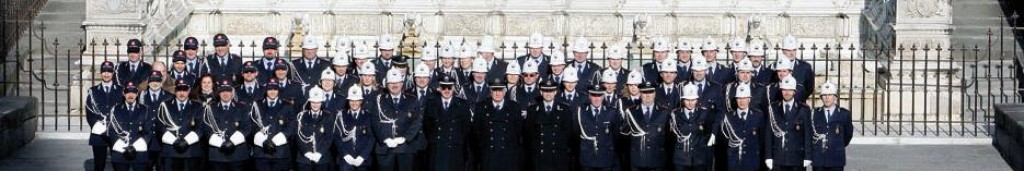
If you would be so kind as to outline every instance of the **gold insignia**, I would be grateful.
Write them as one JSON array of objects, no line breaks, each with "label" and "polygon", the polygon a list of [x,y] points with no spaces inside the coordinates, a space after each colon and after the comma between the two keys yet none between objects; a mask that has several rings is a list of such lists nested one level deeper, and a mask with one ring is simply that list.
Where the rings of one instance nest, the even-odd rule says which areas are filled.
[{"label": "gold insignia", "polygon": [[283,125],[284,124],[284,120],[283,119],[279,119],[279,125]]},{"label": "gold insignia", "polygon": [[796,125],[795,129],[798,131],[801,129],[800,125]]},{"label": "gold insignia", "polygon": [[320,133],[324,133],[324,131],[325,131],[323,126],[319,127],[319,129]]},{"label": "gold insignia", "polygon": [[196,124],[195,120],[192,120],[191,122],[191,126],[195,126]]},{"label": "gold insignia", "polygon": [[839,134],[840,133],[840,129],[838,128],[836,128],[835,131],[836,134]]},{"label": "gold insignia", "polygon": [[704,129],[703,124],[699,125],[699,130],[703,131]]},{"label": "gold insignia", "polygon": [[368,134],[367,133],[366,129],[362,129],[362,134],[364,135]]},{"label": "gold insignia", "polygon": [[236,121],[235,123],[234,121],[234,125],[237,129],[240,125],[240,123]]}]

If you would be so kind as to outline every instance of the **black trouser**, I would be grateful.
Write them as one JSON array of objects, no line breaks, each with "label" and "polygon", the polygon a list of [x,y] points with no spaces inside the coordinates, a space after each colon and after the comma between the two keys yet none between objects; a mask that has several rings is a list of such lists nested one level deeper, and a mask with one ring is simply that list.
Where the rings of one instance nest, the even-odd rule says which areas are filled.
[{"label": "black trouser", "polygon": [[332,164],[297,164],[296,170],[299,171],[330,171],[332,170],[331,165]]},{"label": "black trouser", "polygon": [[159,170],[162,171],[201,171],[199,158],[180,158],[162,157],[160,161],[161,163]]},{"label": "black trouser", "polygon": [[660,168],[653,168],[637,167],[631,167],[630,170],[633,171],[663,171],[666,169]]},{"label": "black trouser", "polygon": [[127,171],[131,170],[136,171],[149,171],[149,163],[147,162],[142,162],[124,163],[114,162],[116,163],[112,163],[113,169],[116,171]]},{"label": "black trouser", "polygon": [[92,146],[94,171],[101,171],[105,170],[108,154],[109,150],[109,146]]},{"label": "black trouser", "polygon": [[582,171],[613,171],[620,166],[615,166],[614,167],[602,168],[588,167],[584,167],[583,166]]},{"label": "black trouser", "polygon": [[815,166],[811,168],[813,168],[813,171],[842,171],[845,169],[842,167],[821,167]]},{"label": "black trouser", "polygon": [[290,169],[291,169],[291,160],[286,158],[282,159],[270,159],[256,158],[258,159],[254,159],[254,162],[255,170],[260,171],[286,171]]},{"label": "black trouser", "polygon": [[780,166],[776,165],[770,170],[777,171],[806,171],[806,168],[805,168],[801,166]]},{"label": "black trouser", "polygon": [[675,171],[710,171],[710,165],[706,164],[702,165],[687,166],[675,165]]},{"label": "black trouser", "polygon": [[210,161],[212,162],[209,162],[211,171],[240,171],[245,170],[246,166],[246,162],[244,161],[228,162],[216,162]]},{"label": "black trouser", "polygon": [[414,170],[415,166],[416,153],[389,153],[385,154],[377,154],[377,159],[379,170],[384,171],[396,171],[394,170],[403,171],[410,171]]}]

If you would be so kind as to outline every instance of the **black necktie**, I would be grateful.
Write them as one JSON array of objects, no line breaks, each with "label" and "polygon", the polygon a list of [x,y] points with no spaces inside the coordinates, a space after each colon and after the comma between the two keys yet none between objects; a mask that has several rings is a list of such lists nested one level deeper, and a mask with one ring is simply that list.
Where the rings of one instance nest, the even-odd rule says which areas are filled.
[{"label": "black necktie", "polygon": [[180,103],[179,106],[179,111],[183,111],[185,107],[185,103]]},{"label": "black necktie", "polygon": [[364,90],[364,95],[369,95],[370,94],[370,90],[369,89],[365,89],[367,90]]},{"label": "black necktie", "polygon": [[651,112],[651,109],[648,107],[644,107],[644,114],[645,120],[649,120],[651,115],[650,116]]},{"label": "black necktie", "polygon": [[551,106],[550,105],[546,105],[545,107],[545,111],[549,113],[551,112]]},{"label": "black necktie", "polygon": [[226,66],[227,61],[226,58],[221,57],[220,63],[221,61],[221,66]]},{"label": "black necktie", "polygon": [[421,89],[420,91],[419,89],[419,97],[422,98],[423,98],[424,94],[425,96],[425,91]]},{"label": "black necktie", "polygon": [[593,114],[595,117],[599,115],[600,113],[600,109],[596,108],[594,110],[594,114]]},{"label": "black necktie", "polygon": [[446,101],[444,103],[444,109],[447,110],[449,109],[449,103],[450,102]]},{"label": "black necktie", "polygon": [[831,110],[826,110],[826,123],[830,122],[831,118],[832,112]]},{"label": "black necktie", "polygon": [[687,119],[691,118],[692,117],[691,114],[692,112],[690,110],[686,110],[685,113]]},{"label": "black necktie", "polygon": [[568,94],[567,97],[568,101],[571,102],[573,101],[573,94]]},{"label": "black necktie", "polygon": [[313,68],[312,65],[313,67],[313,62],[311,61],[307,61],[307,68]]},{"label": "black necktie", "polygon": [[476,92],[479,93],[482,91],[482,86],[478,85],[476,87]]},{"label": "black necktie", "polygon": [[275,107],[276,104],[275,101],[270,101],[269,103],[269,107]]},{"label": "black necktie", "polygon": [[747,112],[742,112],[740,113],[741,119],[745,121],[747,116]]},{"label": "black necktie", "polygon": [[104,92],[106,93],[110,93],[110,86],[104,86]]},{"label": "black necktie", "polygon": [[248,94],[253,94],[254,88],[252,86],[248,86],[247,90],[248,88]]},{"label": "black necktie", "polygon": [[267,62],[265,63],[266,67],[265,69],[270,70],[274,69],[273,67],[273,63],[271,62]]},{"label": "black necktie", "polygon": [[791,111],[791,106],[788,104],[786,104],[784,110],[785,108],[784,113],[789,113],[790,109]]},{"label": "black necktie", "polygon": [[394,98],[394,104],[396,104],[396,106],[399,102],[399,98]]},{"label": "black necktie", "polygon": [[702,94],[703,92],[703,84],[698,84],[698,94]]},{"label": "black necktie", "polygon": [[527,93],[532,93],[533,86],[532,88],[532,86],[528,86],[527,89]]}]

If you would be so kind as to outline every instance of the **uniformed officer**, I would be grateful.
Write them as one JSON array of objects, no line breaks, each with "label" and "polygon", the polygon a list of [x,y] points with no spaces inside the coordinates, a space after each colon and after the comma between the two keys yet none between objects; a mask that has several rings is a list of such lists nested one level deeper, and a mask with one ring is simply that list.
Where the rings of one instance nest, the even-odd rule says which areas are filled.
[{"label": "uniformed officer", "polygon": [[677,41],[675,49],[677,65],[677,76],[674,82],[680,82],[678,83],[689,81],[692,77],[691,75],[690,64],[692,61],[694,55],[692,45],[687,41],[681,39]]},{"label": "uniformed officer", "polygon": [[[574,42],[572,51],[573,55],[573,59],[569,66],[575,68],[576,73],[579,78],[579,82],[584,83],[590,83],[595,77],[595,73],[601,70],[600,66],[593,62],[588,60],[593,45],[590,41],[585,38],[581,37],[577,37]],[[588,87],[584,84],[580,84],[576,87],[582,90]]]},{"label": "uniformed officer", "polygon": [[374,125],[374,132],[377,138],[377,147],[375,151],[379,168],[386,171],[398,170],[405,171],[416,169],[415,157],[418,152],[425,147],[425,139],[421,136],[423,119],[420,106],[416,104],[414,96],[403,93],[404,79],[404,74],[398,69],[387,70],[387,93],[376,96],[375,107],[378,108],[377,121]]},{"label": "uniformed officer", "polygon": [[737,37],[730,41],[728,45],[729,47],[729,55],[731,59],[731,63],[730,67],[734,69],[737,69],[737,64],[739,64],[741,60],[746,59],[747,57],[748,51],[747,44],[744,39]]},{"label": "uniformed officer", "polygon": [[173,79],[176,84],[177,80],[184,80],[188,85],[192,86],[196,84],[198,77],[197,75],[187,70],[187,62],[186,51],[178,50],[173,53],[173,63],[172,70],[168,72],[169,77]]},{"label": "uniformed officer", "polygon": [[202,146],[198,145],[199,139],[202,136],[198,130],[201,128],[203,107],[203,103],[189,99],[190,85],[184,80],[178,80],[175,87],[174,99],[165,101],[154,107],[159,109],[155,116],[158,120],[156,128],[157,133],[161,138],[160,145],[161,149],[159,157],[161,165],[159,170],[168,171],[197,171],[201,169],[202,150]]},{"label": "uniformed officer", "polygon": [[[149,114],[155,116],[159,105],[163,102],[170,99],[174,98],[174,95],[171,93],[162,89],[163,85],[163,79],[162,74],[158,71],[152,71],[150,76],[147,80],[148,84],[145,91],[140,94],[142,104],[149,107]],[[154,148],[154,151],[158,151],[156,148]]]},{"label": "uniformed officer", "polygon": [[200,59],[198,53],[199,44],[198,40],[194,37],[187,37],[183,43],[183,48],[185,53],[186,61],[186,65],[187,71],[193,74],[198,76],[208,72],[208,65],[206,65],[205,60]]},{"label": "uniformed officer", "polygon": [[[750,106],[752,108],[764,111],[768,111],[768,100],[766,96],[768,93],[767,89],[763,85],[753,82],[752,72],[756,69],[752,66],[752,62],[748,59],[744,59],[733,65],[736,67],[737,75],[737,81],[728,83],[725,87],[725,97],[735,97],[736,88],[741,85],[748,85],[751,89],[751,99]],[[735,108],[735,98],[728,98],[726,107]]]},{"label": "uniformed officer", "polygon": [[[544,37],[539,33],[532,33],[526,45],[528,49],[528,53],[522,56],[516,57],[516,62],[525,69],[527,62],[531,62],[537,66],[537,68],[549,68],[550,59],[549,55],[543,53],[544,43]],[[545,77],[550,73],[546,70],[541,70],[538,72],[539,76],[537,77]]]},{"label": "uniformed officer", "polygon": [[261,83],[265,83],[269,81],[273,76],[276,67],[277,61],[279,58],[279,53],[278,49],[280,46],[280,42],[274,37],[266,37],[263,41],[262,45],[263,53],[263,58],[255,61],[255,65],[259,72],[258,77],[258,81]]},{"label": "uniformed officer", "polygon": [[[433,69],[430,76],[431,78],[431,87],[436,87],[441,75],[447,75],[451,76],[455,79],[457,83],[468,83],[472,76],[471,74],[464,74],[473,68],[458,68],[456,65],[455,52],[453,47],[442,47],[440,53],[434,53],[433,56],[440,56],[441,60],[441,66]],[[432,57],[426,52],[433,52],[433,50],[425,50],[423,62],[428,68],[431,66],[427,61]],[[473,58],[467,58],[471,61],[473,61]]]},{"label": "uniformed officer", "polygon": [[[603,72],[610,70],[615,73],[617,80],[616,82],[618,83],[614,91],[621,91],[623,88],[627,80],[627,77],[630,71],[623,68],[622,63],[628,55],[628,51],[622,46],[618,45],[613,45],[615,46],[610,47],[606,53],[608,54],[607,65],[604,69],[599,72],[595,72],[595,74],[603,74]],[[586,89],[591,87],[597,81],[585,82],[586,85],[576,86],[581,89]],[[600,75],[595,75],[594,78],[600,78]]]},{"label": "uniformed officer", "polygon": [[[373,63],[376,67],[375,69],[378,71],[389,71],[392,67],[393,58],[401,55],[396,54],[395,50],[397,41],[391,36],[393,35],[385,34],[380,36],[377,43],[379,54],[377,55],[378,57]],[[382,73],[377,75],[377,80],[381,82],[385,79],[387,73]]]},{"label": "uniformed officer", "polygon": [[[643,70],[645,80],[660,80],[660,73],[669,68],[664,68],[666,62],[670,62],[675,63],[675,61],[668,61],[668,55],[669,49],[668,40],[663,37],[659,37],[654,39],[652,43],[652,48],[654,52],[654,57],[655,61],[650,62],[643,65]],[[676,69],[673,63],[673,70]],[[673,79],[670,81],[674,81],[674,77]]]},{"label": "uniformed officer", "polygon": [[[488,72],[487,67],[487,63],[485,59],[481,58],[476,58],[473,63],[472,72],[472,81],[464,85],[463,91],[465,99],[471,104],[475,104],[479,102],[489,100],[487,97],[490,93],[490,89],[486,82]],[[502,79],[500,76],[494,79]]]},{"label": "uniformed officer", "polygon": [[601,93],[604,104],[608,104],[604,107],[609,108],[617,108],[621,97],[618,93],[622,91],[616,89],[618,84],[618,80],[616,77],[617,73],[613,70],[604,70],[602,72],[601,81],[600,79],[601,84],[597,85],[602,87],[602,90],[605,90],[605,92]]},{"label": "uniformed officer", "polygon": [[[355,67],[350,67],[350,53],[340,53],[332,59],[333,71],[336,75],[336,81],[335,85],[338,90],[348,90],[352,85],[356,85],[358,82],[357,76],[353,76],[355,71]],[[347,96],[347,94],[341,93],[342,97]]]},{"label": "uniformed officer", "polygon": [[[803,48],[797,40],[796,38],[791,35],[787,35],[784,39],[782,49],[784,58],[778,58],[781,59],[788,59],[791,65],[790,69],[791,73],[796,79],[798,85],[804,85],[804,87],[797,87],[802,89],[799,91],[808,92],[807,95],[803,95],[803,99],[806,99],[806,97],[810,96],[810,92],[813,92],[814,78],[814,71],[811,65],[807,61],[803,60],[803,56],[797,54],[797,50]],[[780,81],[779,79],[774,81]],[[798,97],[800,96],[798,93]]]},{"label": "uniformed officer", "polygon": [[602,86],[594,85],[589,91],[589,105],[578,107],[572,115],[572,126],[573,132],[577,132],[579,136],[579,152],[578,156],[580,161],[582,170],[586,171],[603,170],[615,170],[619,165],[619,157],[614,143],[615,136],[622,135],[617,132],[620,128],[621,118],[620,114],[615,109],[607,107],[603,104],[604,94],[606,91]]},{"label": "uniformed officer", "polygon": [[540,94],[539,88],[537,83],[539,82],[540,78],[539,66],[534,63],[526,63],[523,67],[523,72],[522,76],[523,80],[523,84],[521,85],[515,86],[514,90],[512,90],[511,99],[523,106],[529,106],[536,102],[535,100]]},{"label": "uniformed officer", "polygon": [[[562,76],[564,72],[566,66],[566,62],[564,58],[565,58],[562,52],[555,51],[551,56],[551,62],[549,63],[550,67],[550,74],[543,78],[543,79],[547,80],[548,79],[552,80],[557,84],[561,84],[562,80]],[[547,68],[540,68],[545,70],[549,68]]]},{"label": "uniformed officer", "polygon": [[484,59],[487,73],[485,80],[492,80],[496,78],[501,78],[505,76],[507,66],[509,63],[503,60],[497,60],[494,55],[495,51],[496,44],[493,36],[485,36],[481,39],[480,46],[476,50],[480,58]]},{"label": "uniformed officer", "polygon": [[[324,92],[324,100],[322,106],[323,110],[331,112],[336,112],[341,110],[345,107],[346,101],[343,95],[345,92],[336,87],[335,83],[336,83],[337,76],[332,69],[325,69],[318,75],[322,75],[321,76],[317,85],[312,85],[307,88],[307,93],[313,88],[318,88]],[[306,95],[307,99],[310,96]]]},{"label": "uniformed officer", "polygon": [[628,76],[626,81],[626,85],[623,91],[623,96],[621,100],[621,106],[626,108],[630,108],[641,103],[641,99],[640,98],[641,94],[639,86],[644,82],[642,73],[638,71],[631,71]]},{"label": "uniformed officer", "polygon": [[216,90],[217,88],[217,82],[212,74],[206,73],[202,75],[197,79],[196,87],[193,93],[192,98],[197,100],[203,103],[208,103],[216,101],[218,94]]},{"label": "uniformed officer", "polygon": [[145,80],[149,77],[152,71],[152,67],[149,63],[142,61],[141,57],[143,44],[139,39],[132,39],[127,42],[126,47],[127,45],[128,60],[118,63],[117,70],[116,79],[119,85],[126,85],[126,83],[131,82],[137,86],[142,85]]},{"label": "uniformed officer", "polygon": [[773,102],[767,109],[767,124],[771,131],[765,142],[765,164],[769,169],[783,171],[797,170],[804,171],[810,162],[806,149],[808,134],[806,130],[809,117],[812,109],[805,104],[796,102],[795,98],[797,85],[795,80],[784,80],[780,84],[782,101]]},{"label": "uniformed officer", "polygon": [[[463,82],[468,82],[472,74],[469,70],[472,68],[473,62],[478,54],[476,50],[475,50],[473,46],[467,44],[462,46],[458,52],[456,66],[457,64],[459,68],[459,72],[456,78],[456,83],[459,84]],[[428,50],[423,52],[429,52]]]},{"label": "uniformed officer", "polygon": [[353,86],[348,89],[347,98],[348,104],[347,109],[340,111],[334,120],[334,132],[333,137],[336,153],[335,161],[340,171],[365,171],[370,170],[374,162],[373,161],[372,151],[376,143],[372,127],[375,113],[373,108],[364,108],[364,99],[362,86]]},{"label": "uniformed officer", "polygon": [[250,118],[250,107],[246,104],[238,102],[234,100],[234,91],[230,81],[226,79],[220,81],[217,89],[219,100],[208,105],[204,112],[204,123],[206,126],[203,135],[208,135],[208,143],[207,154],[211,170],[223,171],[240,170],[244,170],[246,163],[250,158],[250,146],[247,137],[253,134],[252,121]]},{"label": "uniformed officer", "polygon": [[317,57],[317,53],[319,46],[318,42],[314,39],[305,39],[302,45],[302,58],[292,60],[292,64],[299,79],[305,86],[316,84],[321,76],[323,70],[327,69],[331,65],[330,61]]},{"label": "uniformed officer", "polygon": [[521,83],[520,79],[521,79],[522,70],[521,66],[517,63],[509,63],[511,64],[507,65],[505,77],[504,78],[506,82],[506,94],[510,94],[514,92],[515,90],[514,88]]},{"label": "uniformed officer", "polygon": [[770,101],[780,101],[781,95],[780,96],[781,91],[779,82],[783,81],[787,78],[793,78],[796,83],[797,83],[796,100],[801,103],[805,103],[811,92],[805,90],[808,89],[803,87],[813,85],[811,84],[801,84],[800,80],[797,80],[793,74],[793,66],[794,64],[790,61],[784,60],[780,60],[775,63],[775,67],[776,79],[779,80],[773,84],[775,85],[769,85],[767,88],[771,91],[769,95],[771,97]]},{"label": "uniformed officer", "polygon": [[[709,68],[707,63],[701,60],[695,60],[691,65],[693,80],[688,84],[694,84],[698,89],[698,93],[701,98],[697,105],[712,111],[712,113],[725,112],[731,110],[725,106],[726,98],[721,84],[711,81],[707,76],[707,72]],[[719,118],[719,116],[715,116],[712,118]]]},{"label": "uniformed officer", "polygon": [[216,34],[213,40],[215,48],[215,53],[207,56],[204,68],[206,68],[205,72],[213,74],[218,80],[223,79],[229,79],[233,81],[238,80],[239,74],[241,74],[242,68],[242,60],[239,55],[230,53],[230,41],[225,34]]},{"label": "uniformed officer", "polygon": [[360,67],[358,71],[359,77],[359,82],[358,86],[362,88],[365,103],[369,106],[372,105],[376,105],[376,96],[381,94],[380,86],[376,79],[376,67],[371,63],[367,63]]},{"label": "uniformed officer", "polygon": [[236,91],[236,98],[239,103],[250,104],[256,100],[262,99],[263,89],[264,89],[258,79],[260,72],[256,65],[253,61],[248,61],[244,63],[242,73],[242,83],[236,86],[235,89],[240,91]]},{"label": "uniformed officer", "polygon": [[557,92],[555,99],[557,103],[566,105],[567,106],[581,106],[587,103],[586,96],[587,96],[583,90],[580,86],[579,79],[579,75],[575,67],[571,66],[566,68],[562,77],[562,87],[561,91]]},{"label": "uniformed officer", "polygon": [[93,158],[93,170],[104,170],[108,156],[110,140],[106,133],[108,124],[107,119],[116,105],[124,100],[122,87],[114,82],[114,71],[115,73],[114,63],[109,61],[104,61],[101,65],[101,78],[102,82],[98,85],[92,86],[89,90],[85,105],[87,122],[91,128],[91,133],[88,142],[89,146],[92,146]]},{"label": "uniformed officer", "polygon": [[301,83],[295,79],[290,74],[290,67],[284,59],[279,59],[275,65],[274,75],[271,80],[275,80],[278,85],[279,96],[282,101],[292,104],[294,110],[295,109],[300,107],[294,107],[297,101],[296,100],[304,98],[303,95],[303,88]]},{"label": "uniformed officer", "polygon": [[[812,127],[810,133],[811,141],[808,148],[811,165],[814,171],[841,171],[846,164],[846,149],[853,137],[853,131],[852,116],[850,111],[844,108],[838,106],[838,86],[826,80],[826,83],[822,85],[820,94],[822,101],[822,107],[816,108],[810,118],[810,126]],[[809,164],[805,160],[805,165]]]},{"label": "uniformed officer", "polygon": [[413,86],[408,89],[406,93],[411,94],[416,96],[416,102],[420,104],[424,104],[430,99],[436,97],[439,92],[435,88],[430,86],[431,78],[431,72],[426,64],[420,62],[415,69],[413,76],[414,81]]},{"label": "uniformed officer", "polygon": [[424,103],[424,134],[429,141],[427,150],[429,159],[428,164],[428,170],[445,171],[458,171],[466,169],[467,139],[471,130],[471,117],[470,110],[472,104],[463,99],[455,98],[454,92],[456,87],[455,78],[447,75],[441,75],[439,91],[439,95],[431,98]]},{"label": "uniformed officer", "polygon": [[[670,104],[679,104],[680,86],[674,82],[676,78],[677,72],[677,62],[673,59],[668,59],[661,63],[662,64],[659,77],[660,82],[657,87],[657,97],[659,102]],[[670,105],[669,110],[674,109],[678,105]]]},{"label": "uniformed officer", "polygon": [[708,67],[706,75],[708,79],[712,82],[722,85],[735,80],[734,70],[730,68],[715,61],[717,57],[719,51],[716,41],[710,37],[707,37],[700,48],[702,54]]},{"label": "uniformed officer", "polygon": [[256,170],[263,171],[285,171],[291,169],[293,158],[293,151],[292,147],[293,143],[289,142],[290,137],[294,137],[296,132],[295,127],[295,111],[291,102],[283,100],[281,96],[282,91],[279,83],[274,79],[272,79],[264,85],[265,94],[262,99],[259,99],[252,103],[254,111],[252,112],[255,128],[253,138],[253,146],[252,156],[254,164]]},{"label": "uniformed officer", "polygon": [[[303,111],[297,114],[295,121],[296,132],[296,136],[298,140],[296,147],[299,156],[296,160],[297,165],[296,170],[305,171],[323,171],[332,170],[333,158],[333,135],[332,128],[335,117],[334,111],[329,111],[324,108],[324,103],[327,102],[326,97],[328,93],[318,87],[314,87],[309,90],[308,99]],[[328,81],[333,83],[333,79]]]},{"label": "uniformed officer", "polygon": [[624,113],[622,134],[629,137],[629,149],[631,170],[637,171],[644,170],[664,170],[666,168],[666,162],[669,155],[667,154],[669,145],[667,144],[668,122],[670,109],[665,105],[659,105],[655,103],[656,95],[656,88],[654,83],[648,81],[641,84],[639,88],[641,93],[641,103],[632,107],[621,109]]},{"label": "uniformed officer", "polygon": [[[409,63],[409,58],[404,56],[398,56],[390,58],[392,59],[392,65],[391,69],[394,69],[400,72],[403,76],[405,81],[404,82],[403,88],[409,88],[414,86],[413,82],[414,82],[412,70],[414,68],[410,68]],[[380,81],[384,83],[385,80]]]},{"label": "uniformed officer", "polygon": [[521,169],[521,153],[520,149],[521,129],[525,113],[519,105],[519,103],[505,98],[506,85],[504,81],[497,79],[490,82],[491,93],[490,100],[480,101],[474,111],[474,129],[478,141],[480,157],[480,170],[509,170],[513,171]]},{"label": "uniformed officer", "polygon": [[737,108],[725,115],[721,119],[720,126],[716,128],[716,132],[724,137],[727,148],[725,155],[727,156],[727,169],[731,171],[737,171],[760,170],[762,140],[766,139],[766,134],[771,132],[765,131],[764,116],[759,110],[749,108],[749,103],[751,96],[749,86],[741,86],[736,91]]},{"label": "uniformed officer", "polygon": [[110,150],[114,151],[110,156],[114,170],[121,171],[134,170],[139,171],[150,170],[150,166],[152,161],[149,151],[150,141],[154,136],[154,120],[152,116],[148,114],[147,106],[140,103],[136,100],[139,89],[132,82],[128,82],[125,87],[123,94],[124,102],[115,107],[107,119],[109,123],[108,128],[107,135],[113,143]]},{"label": "uniformed officer", "polygon": [[699,99],[700,99],[698,87],[692,84],[688,84],[683,88],[682,103],[680,107],[673,110],[669,125],[672,132],[671,137],[673,143],[672,154],[672,163],[677,171],[710,171],[714,161],[712,147],[715,142],[715,135],[712,131],[715,124],[715,120],[714,116],[719,116],[719,114],[713,114],[711,110],[698,106]]},{"label": "uniformed officer", "polygon": [[754,68],[751,73],[752,77],[752,82],[761,86],[765,86],[769,84],[773,76],[775,75],[769,67],[767,67],[763,64],[765,57],[765,50],[762,45],[753,45],[749,51],[748,57],[751,62],[752,67]]},{"label": "uniformed officer", "polygon": [[[571,111],[568,104],[564,103],[557,103],[556,96],[559,85],[551,80],[543,80],[540,85],[541,91],[541,98],[537,104],[529,107],[526,111],[526,120],[524,126],[524,145],[526,148],[527,170],[547,170],[556,171],[569,170],[574,167],[566,163],[574,163],[571,147],[569,141],[575,137],[570,136],[570,131],[571,127],[570,116]],[[569,72],[565,74],[577,74],[574,72]]]}]

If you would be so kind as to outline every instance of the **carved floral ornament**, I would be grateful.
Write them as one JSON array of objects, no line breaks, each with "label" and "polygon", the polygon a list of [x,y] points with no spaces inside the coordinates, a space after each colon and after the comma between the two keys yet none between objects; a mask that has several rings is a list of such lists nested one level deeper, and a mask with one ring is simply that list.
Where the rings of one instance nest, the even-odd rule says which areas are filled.
[{"label": "carved floral ornament", "polygon": [[947,16],[949,9],[950,5],[948,0],[906,0],[901,3],[899,8],[903,9],[907,16],[917,18],[925,18]]}]

